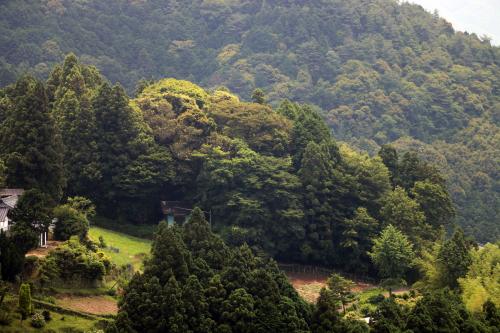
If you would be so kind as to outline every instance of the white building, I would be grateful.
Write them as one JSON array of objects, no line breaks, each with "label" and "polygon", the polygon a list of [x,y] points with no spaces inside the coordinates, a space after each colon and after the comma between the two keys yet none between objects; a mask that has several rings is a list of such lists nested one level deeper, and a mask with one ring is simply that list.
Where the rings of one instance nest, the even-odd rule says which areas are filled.
[{"label": "white building", "polygon": [[[14,209],[18,201],[20,196],[24,193],[24,189],[0,189],[0,230],[4,232],[8,233],[11,225],[11,221],[9,220],[8,213],[10,210]],[[39,237],[39,247],[47,247],[47,242],[48,232],[42,232]]]}]

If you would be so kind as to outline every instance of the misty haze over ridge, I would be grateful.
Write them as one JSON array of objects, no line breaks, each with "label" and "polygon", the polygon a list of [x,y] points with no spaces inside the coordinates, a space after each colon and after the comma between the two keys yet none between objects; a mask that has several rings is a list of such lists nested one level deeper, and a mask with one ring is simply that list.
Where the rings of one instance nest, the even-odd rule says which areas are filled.
[{"label": "misty haze over ridge", "polygon": [[496,0],[441,0],[437,1],[433,0],[412,0],[407,2],[418,4],[422,6],[429,11],[433,12],[436,8],[440,16],[451,22],[456,30],[461,31],[466,31],[470,33],[475,33],[479,36],[485,35],[491,38],[492,45],[500,46],[500,25],[498,21],[500,18],[500,1]]}]

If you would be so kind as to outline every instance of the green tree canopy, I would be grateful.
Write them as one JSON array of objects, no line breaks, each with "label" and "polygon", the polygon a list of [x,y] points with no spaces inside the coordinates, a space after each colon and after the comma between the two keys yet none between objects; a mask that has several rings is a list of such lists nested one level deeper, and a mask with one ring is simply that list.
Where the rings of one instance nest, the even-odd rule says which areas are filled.
[{"label": "green tree canopy", "polygon": [[456,229],[451,239],[447,240],[443,245],[438,255],[438,260],[442,270],[443,270],[443,276],[445,284],[451,288],[458,288],[458,278],[465,277],[472,262],[471,253],[470,254],[471,246],[467,241],[461,229]]},{"label": "green tree canopy", "polygon": [[38,246],[41,232],[47,232],[52,220],[51,215],[51,198],[37,189],[25,191],[19,199],[15,208],[8,213],[9,218],[12,220],[10,230],[10,235],[16,245],[23,254],[29,251],[29,250]]},{"label": "green tree canopy", "polygon": [[411,243],[405,235],[395,227],[389,224],[382,232],[378,238],[374,239],[374,246],[369,254],[373,262],[378,269],[381,277],[389,279],[403,279],[406,272],[413,264],[414,257],[415,255]]},{"label": "green tree canopy", "polygon": [[50,113],[45,87],[43,83],[31,77],[22,77],[15,84],[7,93],[7,97],[10,101],[5,120],[1,126],[0,143],[0,157],[5,160],[6,170],[6,186],[29,189],[36,188],[50,195],[53,200],[57,201],[61,198],[65,184],[63,165],[62,144],[60,134]]}]

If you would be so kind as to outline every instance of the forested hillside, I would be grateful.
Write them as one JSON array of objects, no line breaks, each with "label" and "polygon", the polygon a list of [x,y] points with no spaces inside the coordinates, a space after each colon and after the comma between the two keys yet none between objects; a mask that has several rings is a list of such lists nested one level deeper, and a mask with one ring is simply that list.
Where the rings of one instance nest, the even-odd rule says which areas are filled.
[{"label": "forested hillside", "polygon": [[255,1],[245,0],[217,1],[165,1],[149,0],[125,1],[7,0],[0,3],[0,81],[2,85],[13,82],[20,73],[29,71],[40,77],[47,77],[55,63],[61,61],[65,52],[74,51],[86,63],[96,65],[112,82],[121,82],[131,94],[140,78],[173,77],[187,79],[207,87],[226,86],[246,100],[255,87],[263,88],[269,101],[275,105],[283,98],[318,105],[338,140],[346,141],[374,155],[382,144],[391,143],[401,151],[414,150],[440,168],[445,174],[450,191],[458,208],[458,220],[467,232],[482,241],[495,239],[499,234],[500,92],[500,50],[474,35],[455,32],[447,22],[417,6],[390,0]]},{"label": "forested hillside", "polygon": [[[37,301],[32,307],[31,290],[39,297],[65,292],[94,293],[102,290],[109,295],[118,295],[117,316],[78,324],[69,319],[66,324],[98,327],[106,332],[314,332],[470,332],[497,333],[499,318],[499,244],[478,245],[454,225],[455,209],[442,172],[413,152],[399,153],[392,145],[383,145],[373,157],[336,141],[317,108],[283,99],[276,108],[266,103],[262,90],[254,90],[251,103],[243,101],[224,87],[208,90],[188,81],[169,78],[153,81],[141,81],[132,99],[119,84],[113,85],[94,67],[82,64],[74,54],[68,54],[62,63],[55,65],[46,81],[25,75],[0,90],[0,187],[25,188],[15,207],[8,211],[9,233],[0,232],[0,330],[21,327],[27,318],[32,327],[53,326],[65,321],[51,319],[50,311],[39,312],[42,305],[66,315],[67,309]],[[309,304],[299,296],[274,260],[284,263],[318,265],[367,279],[380,281],[380,288],[366,290],[371,296],[355,292],[355,283],[333,272],[321,287],[316,303]],[[116,229],[139,229],[145,226],[157,226],[149,256],[141,255],[130,241],[121,244],[136,254],[114,247],[116,239],[88,238],[89,224],[104,221]],[[29,255],[52,224],[58,245],[41,258]],[[160,210],[162,200],[181,202],[190,215],[173,223]],[[392,291],[412,282],[412,289],[396,296]],[[144,257],[142,270],[134,272],[134,266]],[[12,290],[19,289],[18,301],[12,299]],[[23,277],[29,282],[16,285]],[[117,259],[130,261],[122,266]],[[449,238],[446,230],[455,229]],[[369,326],[362,318],[370,317]]]},{"label": "forested hillside", "polygon": [[[313,108],[285,100],[275,110],[255,95],[256,102],[243,102],[225,89],[207,91],[188,81],[168,79],[142,84],[135,99],[130,99],[119,85],[111,86],[94,67],[83,65],[70,53],[61,65],[56,65],[45,84],[31,77],[23,77],[0,91],[0,149],[1,175],[6,186],[42,191],[32,200],[42,206],[51,207],[69,197],[83,196],[95,203],[99,215],[122,223],[155,224],[161,219],[160,200],[182,201],[211,212],[214,228],[233,246],[248,244],[257,250],[282,260],[318,264],[366,273],[374,270],[366,252],[371,248],[373,237],[390,224],[404,232],[418,249],[425,248],[438,237],[440,228],[452,227],[455,211],[443,178],[437,169],[410,153],[399,155],[393,147],[384,146],[375,158],[335,142],[325,122]],[[24,248],[37,241],[30,242],[21,237]]]}]

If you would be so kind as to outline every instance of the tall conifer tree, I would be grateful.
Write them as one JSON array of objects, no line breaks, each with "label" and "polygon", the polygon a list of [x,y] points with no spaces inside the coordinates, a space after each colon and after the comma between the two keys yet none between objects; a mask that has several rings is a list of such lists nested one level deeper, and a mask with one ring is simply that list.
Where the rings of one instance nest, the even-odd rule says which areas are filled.
[{"label": "tall conifer tree", "polygon": [[101,176],[98,164],[98,154],[96,141],[95,118],[90,99],[91,92],[87,87],[82,71],[83,67],[79,65],[75,55],[71,54],[65,58],[62,69],[56,70],[52,73],[51,81],[54,86],[50,89],[55,89],[53,105],[53,115],[60,130],[64,145],[64,160],[65,172],[68,184],[66,192],[67,196],[78,195],[88,195],[93,192],[97,183]]},{"label": "tall conifer tree", "polygon": [[11,102],[11,108],[7,111],[7,116],[0,133],[0,155],[6,162],[6,185],[10,187],[18,187],[27,189],[36,188],[50,195],[53,200],[57,201],[61,198],[65,182],[63,171],[63,149],[60,134],[49,111],[46,93],[43,83],[31,77],[23,77],[16,84],[10,96]]}]

